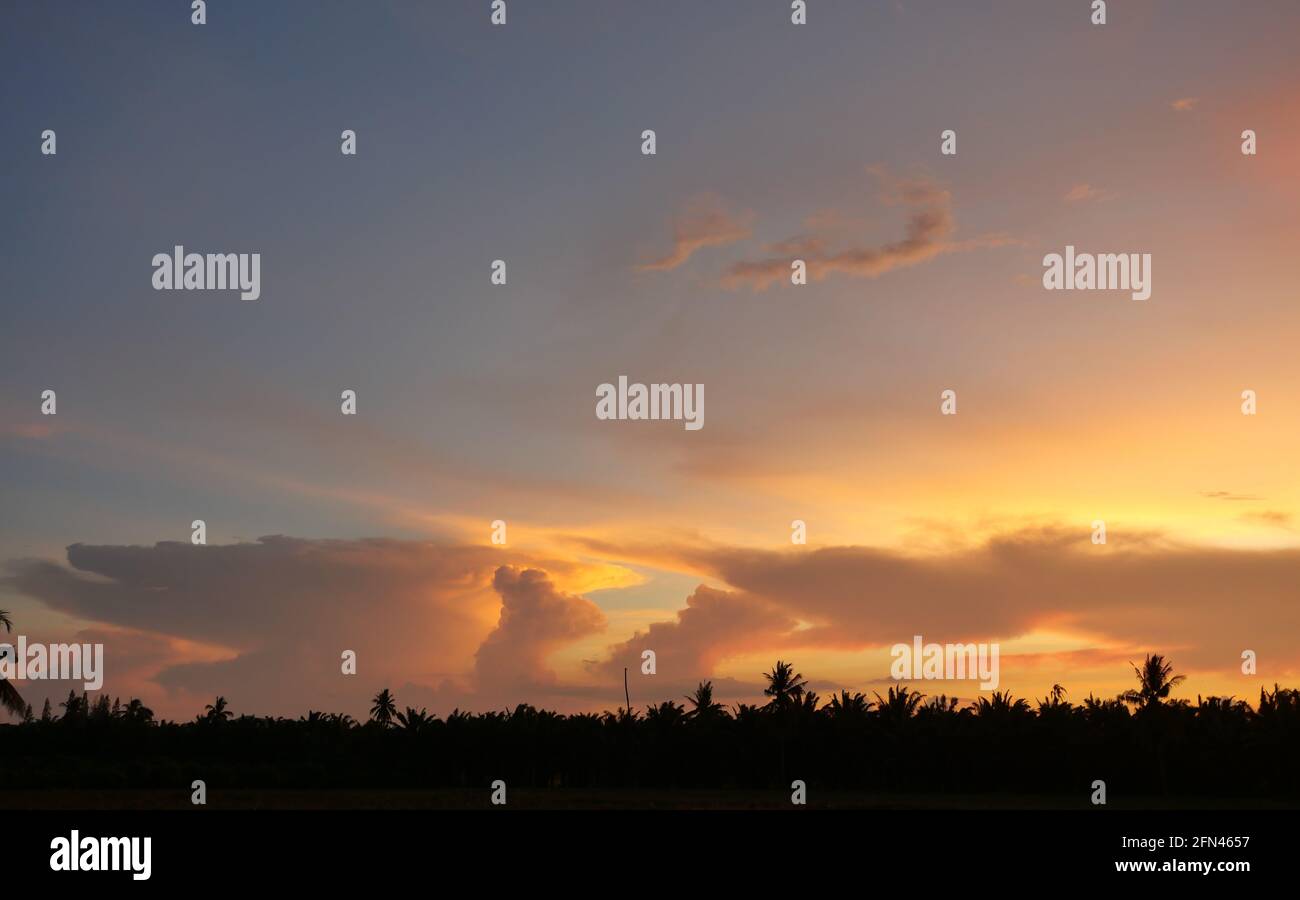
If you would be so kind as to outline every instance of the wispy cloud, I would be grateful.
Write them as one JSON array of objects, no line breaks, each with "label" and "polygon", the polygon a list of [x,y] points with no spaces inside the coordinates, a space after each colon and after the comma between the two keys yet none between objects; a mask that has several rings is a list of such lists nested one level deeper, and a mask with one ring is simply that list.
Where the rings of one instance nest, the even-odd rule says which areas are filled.
[{"label": "wispy cloud", "polygon": [[1086,183],[1081,183],[1073,186],[1064,197],[1065,201],[1071,203],[1106,200],[1116,196],[1113,192],[1100,189]]},{"label": "wispy cloud", "polygon": [[1228,501],[1258,501],[1264,499],[1258,495],[1242,494],[1226,491],[1218,490],[1216,491],[1205,491],[1201,492],[1201,496],[1212,499],[1216,499]]},{"label": "wispy cloud", "polygon": [[962,241],[950,240],[954,227],[951,194],[928,177],[894,178],[882,167],[874,166],[867,169],[880,182],[882,202],[911,209],[902,239],[877,246],[850,246],[834,249],[821,234],[800,235],[764,246],[765,258],[738,262],[729,269],[723,279],[723,286],[761,291],[790,276],[794,259],[804,260],[810,280],[819,281],[835,273],[860,278],[874,278],[895,269],[919,264],[943,254],[1019,243],[1015,239],[1003,234],[988,235]]},{"label": "wispy cloud", "polygon": [[1286,529],[1290,529],[1293,517],[1287,512],[1276,510],[1261,510],[1241,514],[1240,518],[1244,520],[1275,527]]},{"label": "wispy cloud", "polygon": [[9,436],[31,440],[42,440],[52,437],[55,433],[54,427],[50,425],[37,423],[16,423],[0,426],[0,437]]},{"label": "wispy cloud", "polygon": [[749,237],[752,233],[750,213],[732,213],[727,210],[721,200],[713,195],[703,195],[693,199],[673,221],[673,247],[666,255],[635,267],[639,271],[669,271],[680,267],[701,249],[731,244]]},{"label": "wispy cloud", "polygon": [[1172,109],[1181,112],[1192,111],[1199,102],[1200,97],[1185,97],[1174,100],[1171,104]]}]

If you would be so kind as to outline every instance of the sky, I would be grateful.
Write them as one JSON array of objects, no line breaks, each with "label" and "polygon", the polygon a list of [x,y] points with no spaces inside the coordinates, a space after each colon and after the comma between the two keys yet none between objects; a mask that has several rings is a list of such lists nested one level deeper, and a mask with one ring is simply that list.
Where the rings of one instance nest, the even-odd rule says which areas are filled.
[{"label": "sky", "polygon": [[[318,708],[364,715],[379,688],[435,713],[530,703],[569,712],[622,706],[624,666],[634,706],[677,698],[709,679],[723,702],[754,702],[775,659],[791,660],[817,691],[886,692],[895,642],[997,642],[1003,688],[1031,699],[1062,683],[1074,700],[1126,690],[1144,653],[1163,652],[1188,679],[1174,696],[1257,694],[1300,678],[1300,490],[1295,246],[1300,235],[1300,7],[1292,2],[1111,2],[1106,25],[1091,25],[1090,3],[811,0],[804,26],[777,0],[509,2],[506,26],[490,25],[488,2],[313,2],[214,3],[198,27],[184,2],[5,4],[0,24],[0,603],[26,640],[103,642],[108,693],[141,697],[162,717],[188,719],[220,693],[237,713],[297,716]],[[152,289],[152,257],[180,245],[197,252],[260,252],[262,295]],[[1043,257],[1065,249],[1151,254],[1152,293],[1044,290]],[[705,425],[597,419],[596,389],[618,380],[705,385]],[[974,699],[974,681],[913,683],[916,689]],[[28,701],[67,695],[68,683],[21,683]],[[789,260],[808,261],[808,284],[790,284]],[[357,415],[341,414],[341,391],[356,390]],[[357,154],[340,153],[342,130],[356,131]],[[942,391],[956,392],[957,415],[940,414]],[[42,391],[56,390],[57,414],[41,414]],[[1257,154],[1241,153],[1243,129],[1257,132]],[[206,522],[206,546],[190,543],[194,519]],[[43,130],[56,131],[57,154],[41,154]],[[507,262],[507,284],[490,282],[495,259]],[[1256,392],[1256,414],[1242,415],[1242,391]]]}]

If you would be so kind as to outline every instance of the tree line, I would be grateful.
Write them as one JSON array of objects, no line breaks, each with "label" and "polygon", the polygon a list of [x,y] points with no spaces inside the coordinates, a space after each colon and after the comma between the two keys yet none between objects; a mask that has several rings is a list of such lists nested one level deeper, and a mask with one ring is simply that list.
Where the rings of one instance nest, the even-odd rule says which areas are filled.
[{"label": "tree line", "polygon": [[565,715],[520,703],[514,710],[471,713],[457,709],[442,717],[398,703],[388,688],[379,692],[364,723],[342,714],[311,711],[297,719],[233,715],[224,697],[217,697],[191,722],[158,721],[141,701],[70,694],[56,715],[47,701],[39,717],[25,707],[20,725],[0,727],[0,758],[10,788],[172,788],[202,777],[210,787],[278,789],[483,787],[500,778],[517,787],[787,789],[793,778],[819,788],[936,794],[968,792],[1076,795],[1101,778],[1111,795],[1275,798],[1289,803],[1300,798],[1300,690],[1262,689],[1256,706],[1228,696],[1170,700],[1170,690],[1183,680],[1162,656],[1152,655],[1134,669],[1137,685],[1115,697],[1071,702],[1060,684],[1034,703],[998,690],[967,705],[944,695],[928,696],[904,685],[887,688],[885,696],[842,691],[823,701],[791,664],[779,660],[766,674],[765,703],[725,706],[714,699],[712,682],[702,682],[689,697],[633,710]]}]

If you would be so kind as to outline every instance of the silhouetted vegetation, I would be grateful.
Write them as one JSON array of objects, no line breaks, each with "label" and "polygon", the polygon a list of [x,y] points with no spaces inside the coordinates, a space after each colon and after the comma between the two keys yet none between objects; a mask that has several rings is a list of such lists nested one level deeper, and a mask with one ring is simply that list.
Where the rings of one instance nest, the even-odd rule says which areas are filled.
[{"label": "silhouetted vegetation", "polygon": [[955,698],[923,695],[905,686],[890,687],[884,697],[842,691],[823,704],[793,667],[780,661],[767,676],[766,705],[727,708],[714,701],[711,682],[702,683],[683,705],[669,700],[638,712],[562,715],[521,704],[511,711],[470,714],[456,709],[443,718],[409,707],[400,710],[387,688],[375,697],[368,722],[314,710],[298,720],[234,715],[219,696],[191,723],[158,722],[143,703],[69,695],[56,718],[47,704],[39,718],[26,713],[21,724],[0,727],[0,760],[11,788],[176,788],[200,777],[211,787],[277,789],[483,787],[500,777],[513,787],[627,788],[787,788],[794,777],[813,787],[935,793],[1081,794],[1098,777],[1116,794],[1300,798],[1300,690],[1262,690],[1256,707],[1229,696],[1170,701],[1168,690],[1180,681],[1164,658],[1151,655],[1137,671],[1138,687],[1115,698],[1071,702],[1060,684],[1035,704],[997,691],[962,709]]},{"label": "silhouetted vegetation", "polygon": [[[0,679],[0,707],[13,714],[22,716],[26,719],[30,718],[30,707],[22,699],[19,693],[8,680]],[[0,609],[0,623],[8,634],[12,632],[12,623],[9,612]]]}]

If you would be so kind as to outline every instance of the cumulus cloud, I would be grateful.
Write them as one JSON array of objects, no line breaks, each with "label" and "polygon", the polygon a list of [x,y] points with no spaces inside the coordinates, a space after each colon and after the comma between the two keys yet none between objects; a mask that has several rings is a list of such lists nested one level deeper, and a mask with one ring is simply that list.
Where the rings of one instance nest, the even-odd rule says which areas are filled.
[{"label": "cumulus cloud", "polygon": [[759,597],[700,585],[687,599],[685,608],[677,612],[675,619],[651,625],[626,641],[611,648],[609,658],[592,668],[601,672],[617,672],[624,666],[636,670],[641,664],[642,651],[649,649],[655,651],[657,672],[669,678],[690,680],[712,675],[718,663],[732,653],[747,650],[755,646],[776,645],[789,636],[799,623],[778,605]]},{"label": "cumulus cloud", "polygon": [[544,571],[503,566],[496,570],[492,584],[502,600],[499,623],[478,649],[475,657],[480,689],[532,686],[541,681],[555,681],[554,674],[547,669],[546,658],[553,651],[576,639],[603,631],[607,624],[605,616],[596,605],[587,599],[558,590]]},{"label": "cumulus cloud", "polygon": [[[1243,648],[1270,655],[1280,671],[1294,670],[1300,662],[1292,637],[1300,627],[1300,612],[1294,604],[1294,585],[1300,577],[1300,549],[1239,550],[1177,544],[1157,535],[1114,535],[1109,545],[1092,545],[1087,530],[1052,527],[1005,534],[978,546],[921,556],[864,547],[829,548],[806,553],[711,548],[682,550],[684,557],[737,589],[739,597],[755,597],[808,624],[786,638],[796,646],[853,649],[887,646],[919,633],[936,640],[1006,640],[1044,628],[1064,630],[1099,641],[1178,652],[1187,664],[1224,672],[1235,672]],[[754,648],[779,653],[780,642]]]},{"label": "cumulus cloud", "polygon": [[[530,561],[492,548],[387,539],[316,540],[274,536],[247,543],[203,546],[165,541],[151,546],[70,546],[66,565],[35,559],[10,561],[4,586],[71,617],[115,629],[105,640],[108,691],[144,689],[145,699],[172,711],[191,708],[196,698],[225,694],[236,709],[297,715],[310,706],[360,710],[378,687],[405,682],[455,686],[471,695],[477,688],[475,675],[496,679],[498,672],[546,677],[542,662],[548,650],[599,625],[599,612],[584,601],[562,593],[540,572],[498,571],[504,563]],[[156,664],[142,677],[140,645],[147,635],[161,645],[150,651]],[[357,653],[357,677],[341,675],[341,654],[348,649]]]},{"label": "cumulus cloud", "polygon": [[[1097,664],[1144,649],[1172,654],[1182,670],[1234,674],[1245,648],[1267,661],[1269,678],[1286,682],[1300,667],[1293,638],[1300,626],[1294,586],[1300,578],[1300,549],[1242,550],[1180,544],[1157,533],[1129,533],[1112,526],[1108,545],[1092,545],[1087,528],[1046,527],[1005,533],[978,544],[954,542],[926,554],[850,545],[808,551],[755,549],[705,543],[636,547],[587,542],[597,556],[698,575],[721,586],[699,585],[675,614],[614,642],[603,656],[567,680],[553,673],[550,660],[564,647],[605,633],[607,619],[596,604],[563,588],[579,564],[536,560],[495,548],[390,540],[334,541],[271,537],[253,543],[204,547],[164,542],[150,547],[72,546],[66,566],[43,560],[12,561],[4,586],[93,627],[106,645],[106,689],[119,694],[143,685],[142,697],[163,714],[192,716],[213,694],[224,694],[237,711],[298,715],[313,707],[363,714],[376,689],[396,687],[400,701],[446,713],[453,707],[481,709],[527,702],[566,710],[610,708],[622,703],[621,667],[638,673],[643,649],[656,651],[658,675],[633,681],[638,703],[681,697],[699,680],[711,677],[729,698],[754,698],[758,686],[720,678],[729,660],[755,655],[806,660],[823,651],[878,651],[918,633],[933,641],[1005,641],[1045,631],[1072,636],[1068,654],[1003,658],[1003,676],[1014,681],[1018,665],[1051,679],[1090,656]],[[357,651],[358,676],[340,674],[340,653]],[[818,676],[811,661],[800,663],[809,676]]]}]

